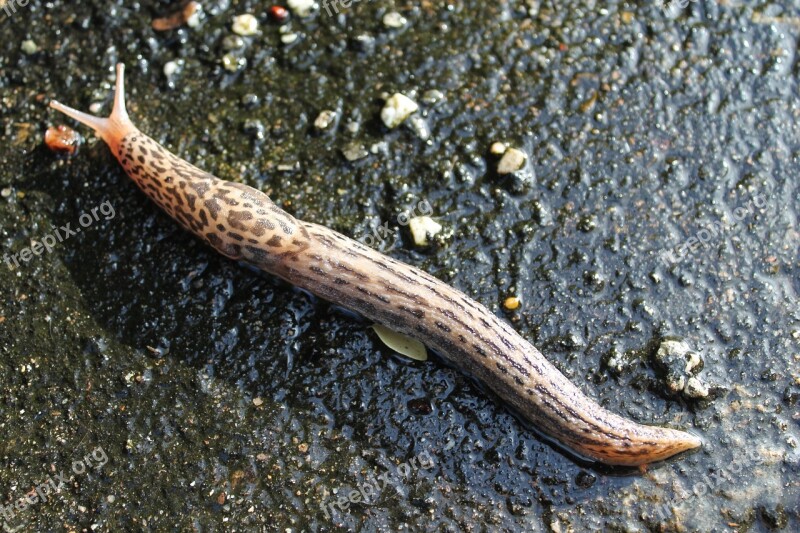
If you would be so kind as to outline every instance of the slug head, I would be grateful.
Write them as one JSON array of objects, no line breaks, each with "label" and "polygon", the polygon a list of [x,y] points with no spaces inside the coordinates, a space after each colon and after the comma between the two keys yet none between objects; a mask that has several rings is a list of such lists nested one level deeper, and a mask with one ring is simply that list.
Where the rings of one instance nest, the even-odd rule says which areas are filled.
[{"label": "slug head", "polygon": [[124,74],[124,64],[120,63],[116,67],[117,74],[113,109],[111,114],[108,118],[96,117],[74,109],[54,100],[50,102],[50,107],[67,115],[83,124],[92,128],[108,145],[114,154],[116,154],[122,139],[130,133],[137,130],[130,120],[125,107]]}]

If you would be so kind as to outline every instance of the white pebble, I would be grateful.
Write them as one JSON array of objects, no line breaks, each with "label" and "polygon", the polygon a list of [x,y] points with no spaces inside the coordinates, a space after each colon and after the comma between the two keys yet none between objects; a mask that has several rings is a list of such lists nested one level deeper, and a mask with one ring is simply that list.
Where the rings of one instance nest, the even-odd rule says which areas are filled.
[{"label": "white pebble", "polygon": [[369,150],[372,154],[376,154],[380,153],[388,155],[388,150],[389,146],[387,142],[383,141],[378,142],[371,145]]},{"label": "white pebble", "polygon": [[524,165],[527,157],[525,153],[515,148],[508,148],[505,152],[498,165],[497,170],[498,174],[509,174],[520,170]]},{"label": "white pebble", "polygon": [[335,120],[337,116],[336,111],[328,110],[323,110],[317,117],[314,122],[314,127],[320,131],[328,129]]},{"label": "white pebble", "polygon": [[301,17],[305,17],[311,14],[315,10],[317,6],[315,0],[288,0],[287,4],[289,9]]},{"label": "white pebble", "polygon": [[280,39],[283,44],[290,44],[296,41],[299,37],[300,36],[296,33],[288,33],[281,35]]},{"label": "white pebble", "polygon": [[690,348],[686,342],[677,340],[668,339],[661,342],[657,353],[657,357],[662,360],[666,360],[670,357],[678,357],[682,358],[690,352]]},{"label": "white pebble", "polygon": [[428,238],[436,235],[443,229],[441,225],[436,222],[431,218],[427,216],[422,216],[409,219],[409,228],[412,234],[414,241],[417,246],[427,246],[429,243]]},{"label": "white pebble", "polygon": [[382,21],[384,25],[388,28],[400,28],[404,27],[407,23],[407,19],[397,12],[389,12],[384,15]]},{"label": "white pebble", "polygon": [[687,382],[684,391],[689,397],[696,398],[706,398],[709,394],[709,390],[708,386],[701,382],[698,378],[694,377],[690,377]]},{"label": "white pebble", "polygon": [[164,65],[163,70],[164,74],[167,78],[171,78],[178,70],[179,66],[176,61],[169,61]]},{"label": "white pebble", "polygon": [[38,46],[34,41],[29,39],[22,42],[21,47],[22,51],[27,55],[32,55],[38,51]]},{"label": "white pebble", "polygon": [[258,20],[251,14],[244,14],[234,17],[232,28],[233,32],[241,36],[251,36],[257,33],[259,25]]},{"label": "white pebble", "polygon": [[430,128],[428,124],[424,118],[418,115],[412,115],[408,120],[412,130],[419,139],[423,141],[427,141],[431,135]]},{"label": "white pebble", "polygon": [[494,142],[491,146],[490,150],[491,154],[499,156],[504,154],[507,149],[507,144],[500,142]]},{"label": "white pebble", "polygon": [[396,93],[388,98],[381,112],[381,118],[385,125],[390,128],[395,128],[411,115],[419,109],[418,104],[406,96],[400,93]]}]

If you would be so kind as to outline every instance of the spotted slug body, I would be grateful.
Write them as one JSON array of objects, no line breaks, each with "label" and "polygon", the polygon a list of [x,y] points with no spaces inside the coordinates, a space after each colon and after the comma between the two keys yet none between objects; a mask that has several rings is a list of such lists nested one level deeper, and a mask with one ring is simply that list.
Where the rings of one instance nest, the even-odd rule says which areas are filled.
[{"label": "spotted slug body", "polygon": [[701,445],[700,438],[683,431],[635,423],[606,410],[586,396],[511,327],[480,304],[423,271],[393,259],[325,227],[298,220],[274,204],[266,194],[245,185],[223,181],[177,157],[134,127],[125,111],[123,65],[118,65],[114,111],[109,118],[96,118],[53,101],[50,106],[95,129],[107,143],[127,173],[148,196],[179,223],[225,256],[247,262],[332,302],[348,307],[375,321],[423,342],[454,364],[480,379],[539,429],[582,456],[608,464],[633,466],[655,462]]}]

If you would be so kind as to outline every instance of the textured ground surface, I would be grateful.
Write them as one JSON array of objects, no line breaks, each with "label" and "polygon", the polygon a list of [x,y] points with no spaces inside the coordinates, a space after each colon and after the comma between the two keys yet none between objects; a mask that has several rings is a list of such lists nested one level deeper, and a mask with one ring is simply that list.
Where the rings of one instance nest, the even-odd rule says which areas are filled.
[{"label": "textured ground surface", "polygon": [[[0,89],[3,141],[0,150],[0,253],[12,255],[103,204],[114,211],[15,270],[0,264],[0,496],[7,530],[292,531],[755,531],[800,529],[800,354],[798,194],[800,155],[797,43],[800,9],[773,3],[694,2],[669,17],[653,2],[356,2],[333,17],[322,11],[286,22],[298,39],[287,45],[263,1],[204,2],[206,16],[198,27],[156,34],[149,23],[177,8],[168,2],[66,1],[19,3],[11,17],[0,11]],[[385,221],[398,233],[374,246],[430,272],[506,316],[582,389],[614,411],[641,421],[693,428],[707,440],[703,451],[642,473],[594,468],[566,456],[521,423],[493,395],[437,358],[417,364],[390,354],[363,322],[263,274],[253,272],[212,253],[155,208],[90,133],[77,158],[59,161],[41,142],[46,126],[71,122],[44,107],[52,96],[85,110],[99,102],[106,113],[115,61],[128,64],[130,114],[142,130],[205,170],[261,188],[297,216],[362,239]],[[703,362],[692,370],[709,395],[700,399],[669,391],[683,364],[656,361],[658,344],[667,336],[681,337]],[[408,127],[386,130],[379,118],[385,92],[413,95],[432,133],[426,142]],[[418,250],[396,216],[427,199],[445,230],[434,247]],[[497,175],[489,147],[502,140],[528,153],[534,178],[526,185]],[[236,74],[221,66],[234,15],[249,12],[261,20],[260,32],[231,53],[248,63]],[[322,508],[357,486],[384,484],[377,497],[334,512]],[[329,133],[316,134],[312,123],[324,109],[338,110],[339,120]],[[46,498],[21,509],[8,507],[38,486]],[[706,241],[668,263],[662,258],[693,237]],[[342,155],[352,142],[376,152],[350,163]],[[381,18],[393,10],[407,17],[405,28],[388,30]],[[522,298],[518,312],[503,312],[502,301],[511,294]],[[46,495],[43,483],[69,477],[57,495]],[[443,92],[442,101],[422,98],[429,89]],[[168,79],[163,69],[171,60],[178,70]]]}]

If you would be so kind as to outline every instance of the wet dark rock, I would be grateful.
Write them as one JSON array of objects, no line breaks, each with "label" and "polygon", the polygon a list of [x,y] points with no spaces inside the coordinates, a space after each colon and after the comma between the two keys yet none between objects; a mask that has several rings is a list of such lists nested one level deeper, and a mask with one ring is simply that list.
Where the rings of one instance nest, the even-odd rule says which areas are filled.
[{"label": "wet dark rock", "polygon": [[260,120],[254,119],[249,119],[244,122],[243,127],[243,131],[249,136],[253,139],[258,140],[263,140],[265,136],[265,128],[263,124]]},{"label": "wet dark rock", "polygon": [[578,487],[583,489],[587,489],[594,485],[596,481],[596,477],[590,473],[585,471],[581,471],[577,476],[575,482]]},{"label": "wet dark rock", "polygon": [[248,93],[242,96],[241,101],[242,105],[247,109],[254,109],[259,105],[260,101],[258,95],[252,93]]},{"label": "wet dark rock", "polygon": [[764,506],[760,507],[759,512],[761,518],[769,529],[776,531],[785,529],[788,524],[788,518],[783,505],[778,504],[773,506]]},{"label": "wet dark rock", "polygon": [[433,409],[430,403],[427,399],[421,398],[416,399],[408,401],[408,407],[411,412],[417,415],[428,415],[432,413]]}]

